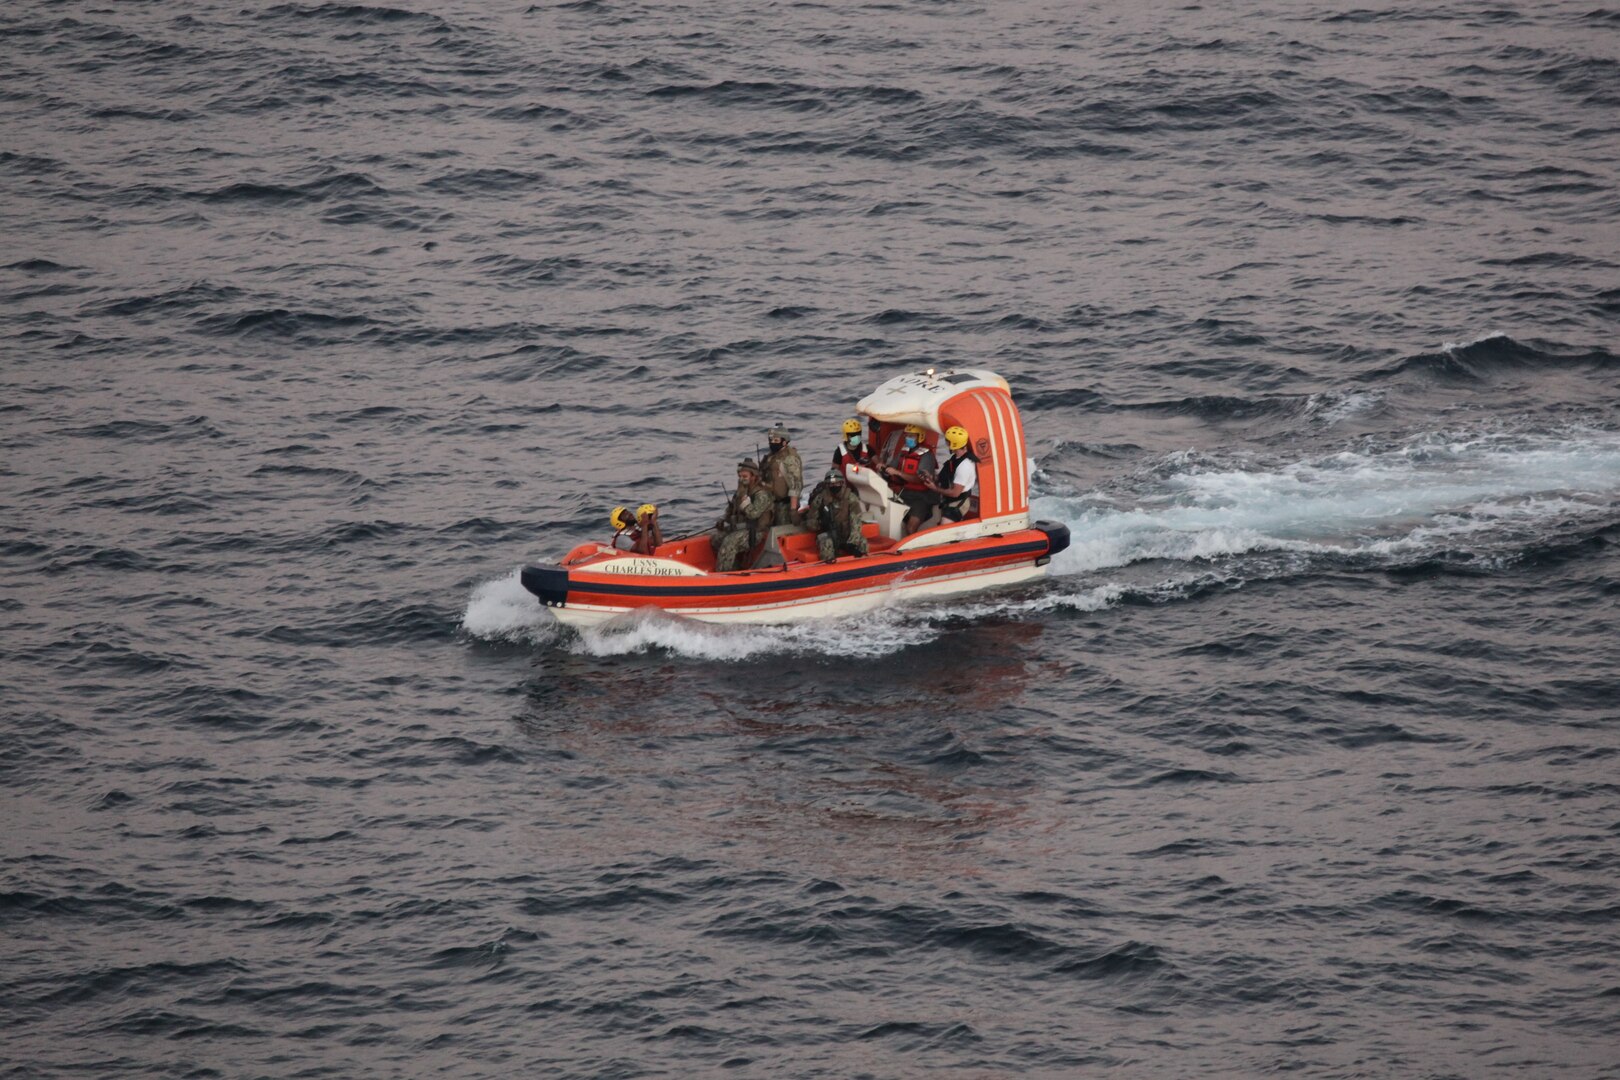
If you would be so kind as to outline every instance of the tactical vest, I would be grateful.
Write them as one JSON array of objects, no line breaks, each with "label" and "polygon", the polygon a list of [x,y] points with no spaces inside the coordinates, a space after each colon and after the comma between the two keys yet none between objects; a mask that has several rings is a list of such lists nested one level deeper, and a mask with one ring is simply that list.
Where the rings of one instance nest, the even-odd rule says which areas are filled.
[{"label": "tactical vest", "polygon": [[731,531],[739,528],[746,529],[749,544],[751,548],[759,543],[760,529],[759,521],[769,515],[763,514],[758,518],[752,517],[746,512],[754,496],[765,489],[757,487],[745,493],[740,487],[733,495],[724,519],[725,523],[722,531]]},{"label": "tactical vest", "polygon": [[815,504],[815,514],[807,523],[814,532],[831,532],[836,537],[849,534],[853,531],[857,531],[860,511],[858,500],[850,500],[847,491],[835,496],[826,488],[816,498],[820,501]]}]

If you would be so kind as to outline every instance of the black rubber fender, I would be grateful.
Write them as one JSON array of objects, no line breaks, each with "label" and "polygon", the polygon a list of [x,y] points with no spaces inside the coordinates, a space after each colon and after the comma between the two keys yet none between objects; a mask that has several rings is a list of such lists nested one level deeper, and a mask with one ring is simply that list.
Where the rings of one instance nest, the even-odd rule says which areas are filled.
[{"label": "black rubber fender", "polygon": [[1033,528],[1045,534],[1048,540],[1047,558],[1055,555],[1070,547],[1070,531],[1067,525],[1061,522],[1043,521],[1038,521],[1033,524]]},{"label": "black rubber fender", "polygon": [[569,572],[561,566],[551,564],[533,564],[523,567],[519,579],[524,588],[536,596],[546,606],[566,607],[569,590]]}]

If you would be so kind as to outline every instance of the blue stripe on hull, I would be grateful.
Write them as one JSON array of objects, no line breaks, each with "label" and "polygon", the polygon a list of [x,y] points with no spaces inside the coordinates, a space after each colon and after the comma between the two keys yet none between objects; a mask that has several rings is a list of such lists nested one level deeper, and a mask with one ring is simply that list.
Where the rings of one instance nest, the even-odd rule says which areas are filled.
[{"label": "blue stripe on hull", "polygon": [[523,569],[520,580],[526,589],[548,604],[565,604],[570,591],[625,597],[663,597],[673,600],[714,597],[753,596],[880,577],[900,576],[910,571],[984,560],[1029,555],[1045,555],[1052,545],[1046,537],[1038,541],[1028,541],[991,548],[978,548],[970,551],[935,553],[892,561],[892,557],[881,554],[870,556],[855,566],[809,577],[796,577],[779,571],[768,580],[733,581],[720,584],[672,584],[653,585],[630,582],[570,582],[567,571],[555,565],[533,565]]}]

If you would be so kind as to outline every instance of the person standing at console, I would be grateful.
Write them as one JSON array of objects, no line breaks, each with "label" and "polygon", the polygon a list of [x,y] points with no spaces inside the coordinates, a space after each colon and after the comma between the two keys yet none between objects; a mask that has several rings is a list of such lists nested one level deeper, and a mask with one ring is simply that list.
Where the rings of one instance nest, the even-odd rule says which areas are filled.
[{"label": "person standing at console", "polygon": [[795,523],[803,485],[803,465],[798,451],[789,445],[790,435],[785,427],[779,425],[768,433],[770,450],[760,464],[761,479],[773,499],[774,525],[791,525]]}]

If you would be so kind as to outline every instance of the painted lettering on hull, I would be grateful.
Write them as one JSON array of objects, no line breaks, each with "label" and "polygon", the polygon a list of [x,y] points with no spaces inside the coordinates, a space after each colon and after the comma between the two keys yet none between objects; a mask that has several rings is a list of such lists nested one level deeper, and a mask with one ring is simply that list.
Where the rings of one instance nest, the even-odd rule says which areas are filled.
[{"label": "painted lettering on hull", "polygon": [[701,574],[697,569],[665,560],[645,559],[620,559],[587,568],[594,573],[642,576],[671,577],[680,577],[693,576]]}]

